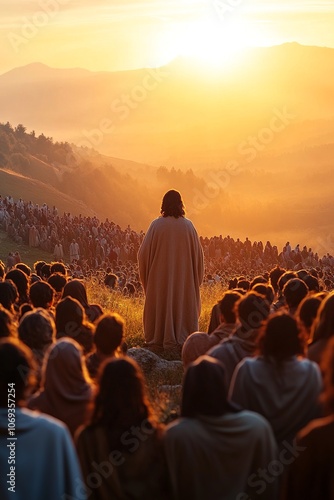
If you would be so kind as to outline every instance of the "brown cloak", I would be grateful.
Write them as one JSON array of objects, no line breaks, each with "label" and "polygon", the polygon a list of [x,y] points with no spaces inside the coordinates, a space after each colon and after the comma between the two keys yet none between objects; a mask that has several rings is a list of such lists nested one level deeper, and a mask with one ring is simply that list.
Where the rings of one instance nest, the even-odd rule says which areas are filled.
[{"label": "brown cloak", "polygon": [[198,330],[198,320],[200,313],[200,296],[199,287],[202,282],[204,269],[203,252],[197,233],[192,223],[189,219],[182,217],[177,218],[170,216],[156,218],[151,224],[140,247],[138,255],[140,277],[145,291],[145,303],[143,316],[145,339],[147,343],[170,348],[183,344],[189,334]]}]

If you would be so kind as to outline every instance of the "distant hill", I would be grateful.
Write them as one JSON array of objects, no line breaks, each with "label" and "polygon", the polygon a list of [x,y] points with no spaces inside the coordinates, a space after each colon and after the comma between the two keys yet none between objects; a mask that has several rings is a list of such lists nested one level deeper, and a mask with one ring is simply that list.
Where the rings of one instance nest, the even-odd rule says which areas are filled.
[{"label": "distant hill", "polygon": [[[294,129],[278,135],[266,148],[296,146],[305,141],[312,144],[314,139],[323,143],[333,134],[334,102],[334,49],[302,46],[296,43],[288,43],[280,46],[251,49],[230,68],[223,69],[218,73],[212,73],[184,59],[178,59],[163,68],[113,72],[93,72],[81,69],[54,69],[38,63],[14,69],[0,76],[0,108],[3,119],[22,124],[39,133],[46,131],[57,140],[66,137],[69,142],[93,147],[110,156],[150,163],[185,168],[202,168],[207,164],[215,166],[247,137],[268,126],[275,109],[288,110],[293,116]],[[315,121],[317,129],[311,136],[304,124],[308,121]]]},{"label": "distant hill", "polygon": [[[28,132],[22,123],[14,127],[8,122],[0,124],[0,170],[1,194],[30,199],[36,203],[46,202],[50,205],[56,205],[59,210],[68,211],[74,214],[97,215],[102,219],[108,217],[125,226],[129,224],[136,228],[144,228],[149,218],[150,202],[154,198],[145,184],[155,173],[156,169],[147,165],[104,156],[91,149],[79,148],[66,142],[57,142],[43,134],[37,135],[33,132]],[[133,175],[136,171],[143,179],[140,185]]]},{"label": "distant hill", "polygon": [[[234,237],[271,240],[282,246],[287,239],[334,253],[333,223],[334,147],[334,49],[293,44],[251,50],[231,68],[214,75],[183,59],[178,59],[163,68],[116,72],[95,72],[79,69],[54,69],[38,63],[15,69],[0,76],[0,109],[3,122],[9,121],[14,129],[19,129],[9,141],[0,139],[0,192],[25,197],[29,194],[33,201],[59,205],[58,209],[107,217],[122,225],[145,230],[152,219],[159,215],[161,199],[166,189],[175,188],[182,191],[188,214],[202,235],[229,234]],[[31,140],[23,141],[19,133],[28,135]]]}]

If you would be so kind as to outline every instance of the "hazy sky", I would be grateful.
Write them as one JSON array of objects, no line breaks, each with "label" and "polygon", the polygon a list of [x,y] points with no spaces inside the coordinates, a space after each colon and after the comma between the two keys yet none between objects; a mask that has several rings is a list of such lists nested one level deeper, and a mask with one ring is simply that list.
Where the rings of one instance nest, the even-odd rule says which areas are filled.
[{"label": "hazy sky", "polygon": [[334,47],[334,1],[304,1],[282,0],[278,1],[242,0],[153,0],[144,1],[110,0],[0,0],[1,11],[0,26],[0,74],[14,67],[38,61],[54,67],[82,67],[94,70],[110,70],[129,69],[147,66],[158,66],[179,55],[197,56],[214,61],[231,57],[236,51],[248,46],[281,44],[292,40],[303,44]]}]

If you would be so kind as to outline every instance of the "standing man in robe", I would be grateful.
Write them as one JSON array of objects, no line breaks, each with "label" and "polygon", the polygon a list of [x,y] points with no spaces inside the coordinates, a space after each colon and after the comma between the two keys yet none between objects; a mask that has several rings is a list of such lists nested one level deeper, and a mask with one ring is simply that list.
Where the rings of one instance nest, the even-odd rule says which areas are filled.
[{"label": "standing man in robe", "polygon": [[198,320],[200,313],[200,293],[199,289],[203,279],[204,268],[203,251],[195,228],[190,220],[186,218],[183,202],[180,193],[174,190],[170,190],[163,197],[160,216],[152,222],[145,236],[138,253],[139,269],[140,277],[145,293],[145,302],[143,318],[145,339],[148,348],[157,352],[163,349],[180,351],[188,335],[198,330]]},{"label": "standing man in robe", "polygon": [[70,245],[70,262],[72,263],[79,260],[80,254],[79,244],[77,243],[75,239],[73,239],[71,244]]}]

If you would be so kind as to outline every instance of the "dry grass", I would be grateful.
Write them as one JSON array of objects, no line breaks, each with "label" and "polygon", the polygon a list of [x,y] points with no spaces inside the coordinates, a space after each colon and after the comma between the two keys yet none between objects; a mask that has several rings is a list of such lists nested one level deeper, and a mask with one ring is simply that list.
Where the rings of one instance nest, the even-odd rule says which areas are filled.
[{"label": "dry grass", "polygon": [[[94,278],[86,282],[87,291],[90,303],[99,303],[105,311],[110,311],[119,313],[125,320],[126,324],[126,341],[129,347],[141,347],[144,343],[144,336],[142,322],[142,318],[144,302],[144,297],[141,295],[137,297],[127,297],[116,291],[111,291],[107,287],[100,283],[98,278]],[[199,321],[199,331],[207,331],[208,326],[210,319],[211,309],[222,296],[223,288],[219,283],[212,285],[203,285],[201,288],[201,315]]]},{"label": "dry grass", "polygon": [[19,245],[12,240],[8,237],[7,233],[1,230],[0,233],[0,259],[6,264],[8,253],[18,251],[20,254],[22,261],[28,265],[32,268],[34,263],[39,260],[44,260],[48,262],[52,259],[52,255],[44,251],[39,248],[32,248],[26,245]]},{"label": "dry grass", "polygon": [[[140,347],[144,345],[144,336],[142,322],[142,317],[144,302],[144,298],[142,295],[134,298],[124,296],[119,292],[110,291],[107,287],[101,285],[98,278],[94,278],[86,282],[88,295],[90,303],[98,303],[103,307],[104,311],[111,311],[119,313],[125,320],[126,324],[126,333],[125,337],[128,347]],[[150,374],[146,374],[146,378],[148,386],[151,401],[158,418],[162,422],[167,423],[179,415],[180,407],[180,398],[181,394],[180,389],[183,374],[182,370],[170,370],[164,371],[163,380],[155,375]],[[222,296],[223,290],[221,285],[207,285],[201,287],[201,300],[202,304],[199,324],[201,331],[207,331],[212,307]],[[166,389],[162,388],[162,384],[168,386]],[[167,353],[164,357],[170,360]]]}]

